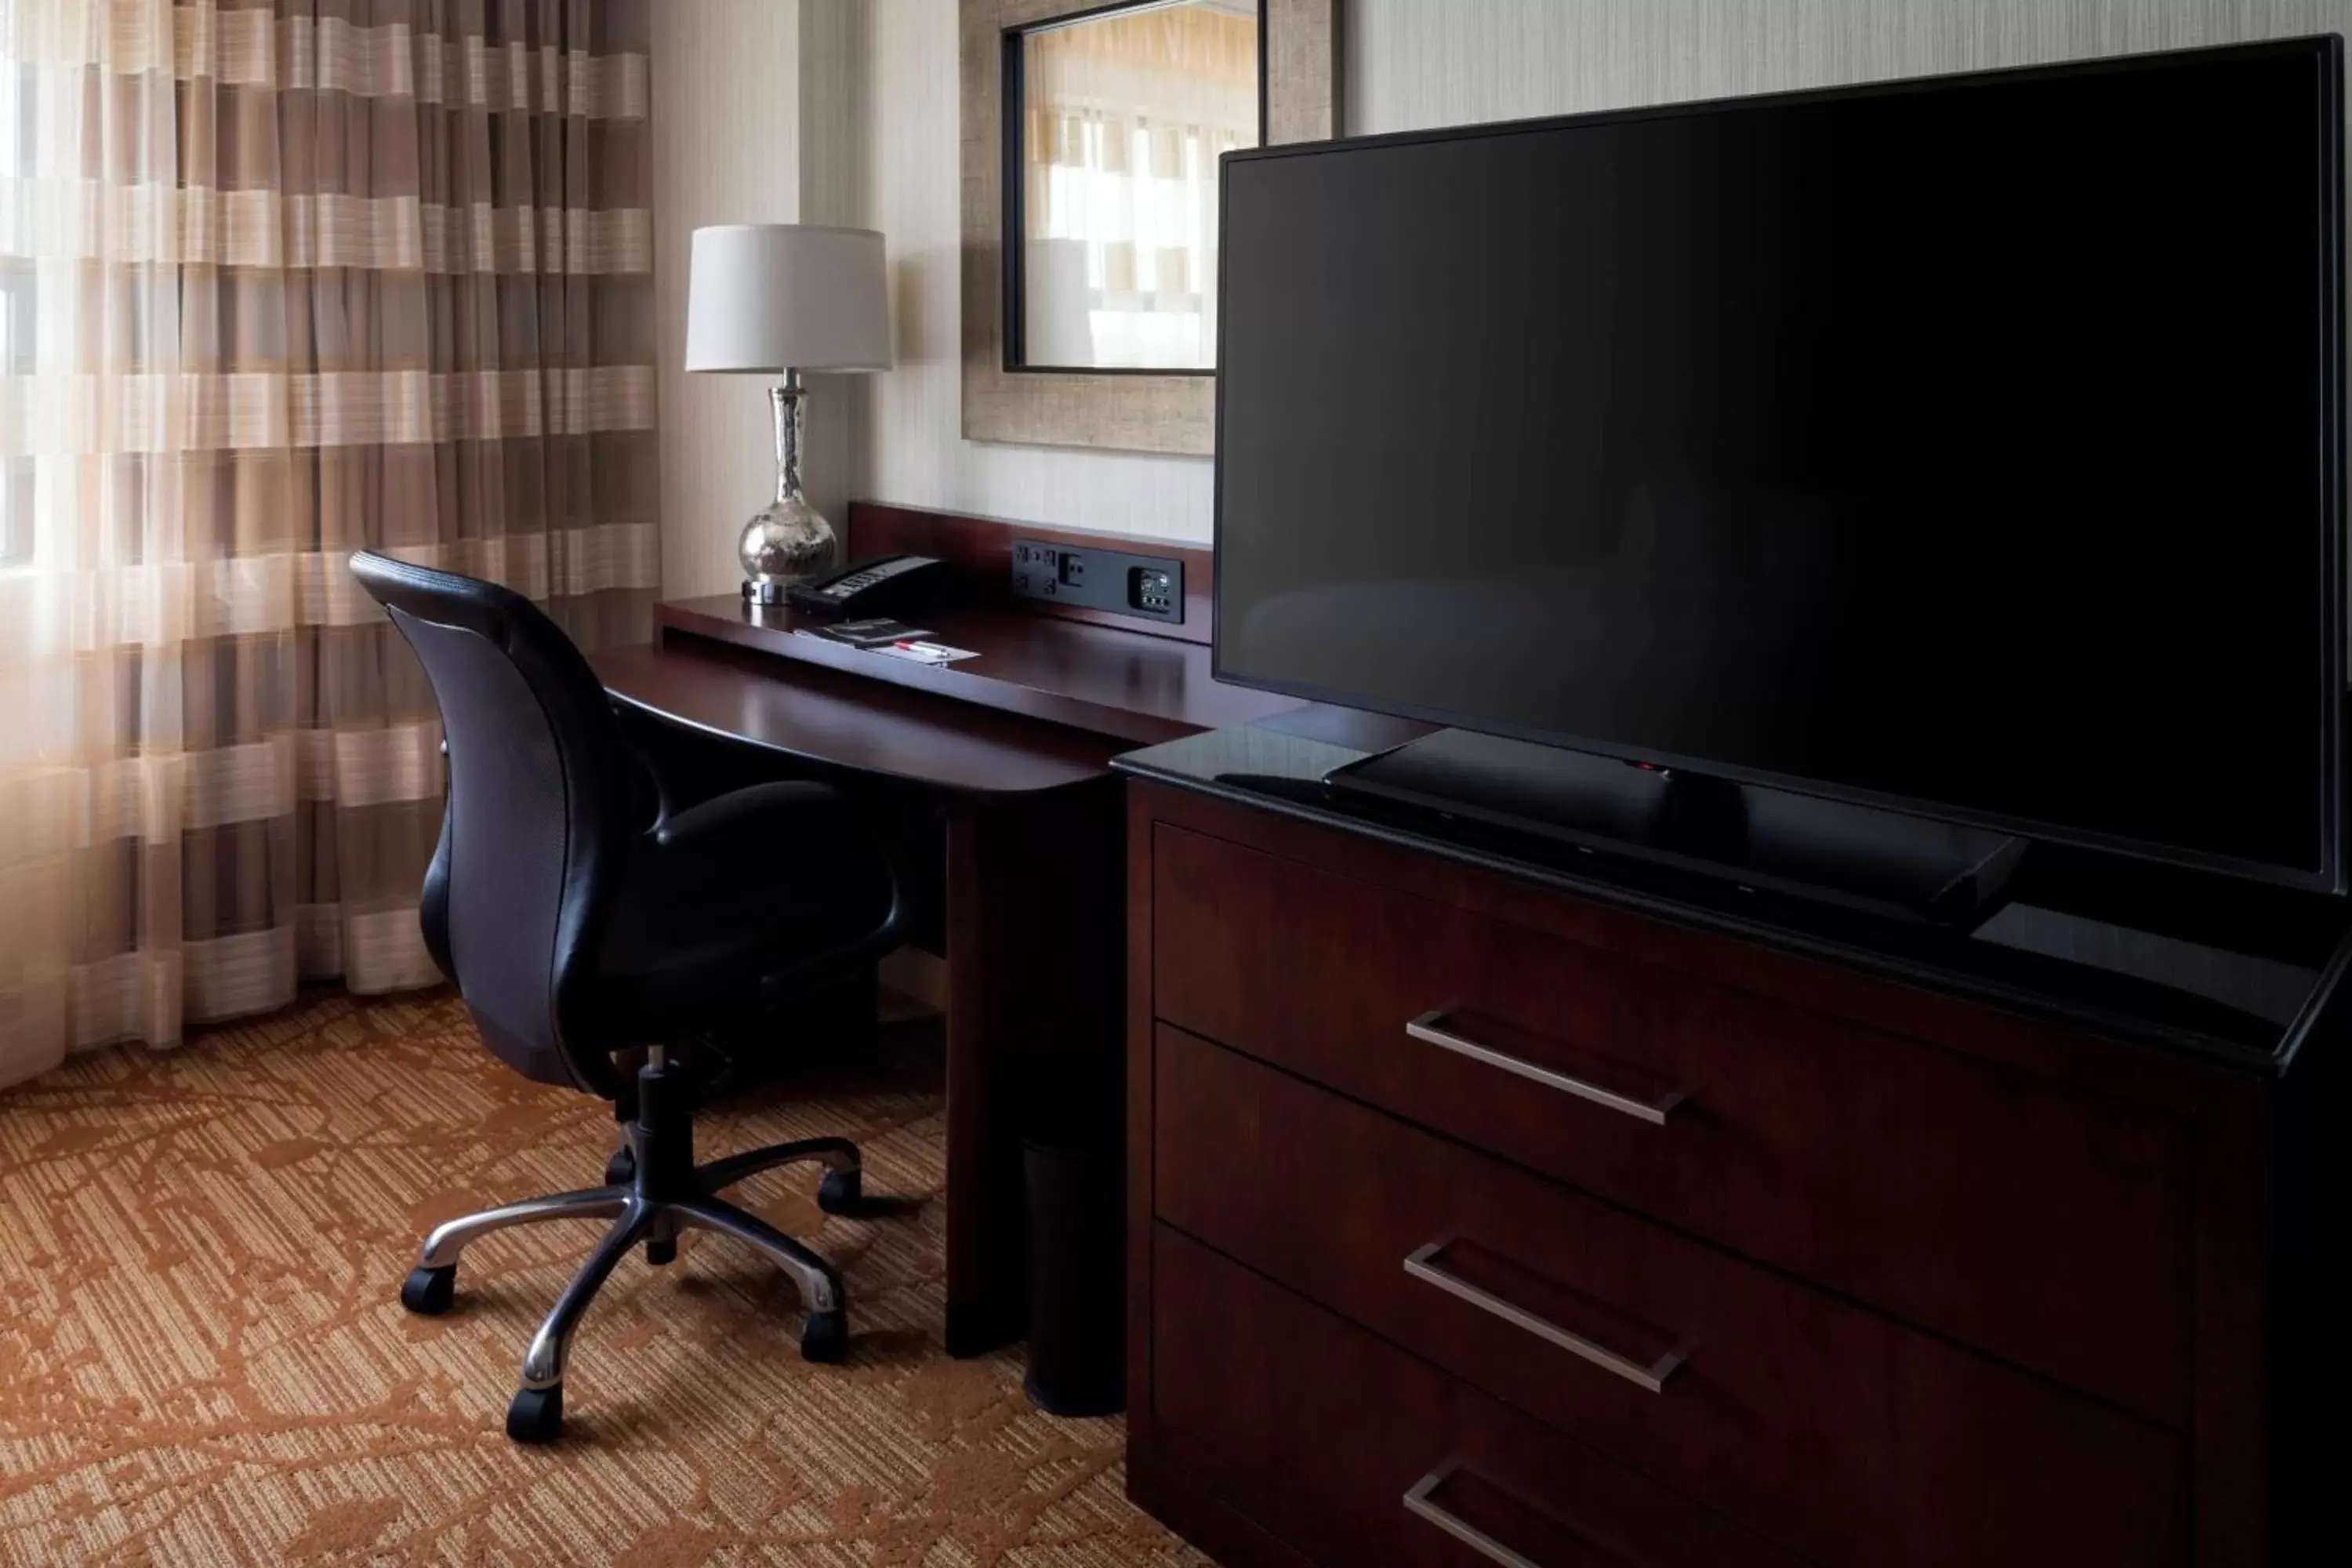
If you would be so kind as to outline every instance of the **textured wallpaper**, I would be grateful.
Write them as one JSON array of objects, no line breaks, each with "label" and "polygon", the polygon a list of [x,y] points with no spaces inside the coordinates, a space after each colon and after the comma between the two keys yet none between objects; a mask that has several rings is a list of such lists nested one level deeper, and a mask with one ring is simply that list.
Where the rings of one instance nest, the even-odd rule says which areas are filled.
[{"label": "textured wallpaper", "polygon": [[[732,195],[738,218],[754,193],[789,201],[795,163],[812,221],[855,223],[884,230],[893,264],[898,369],[853,384],[839,377],[821,389],[829,409],[812,454],[819,498],[855,494],[1069,525],[1205,541],[1211,521],[1213,465],[1201,459],[969,443],[959,435],[957,0],[695,1],[659,30],[656,82],[690,94],[656,106],[657,163],[687,184],[656,186],[660,242],[684,257],[679,204]],[[2328,30],[2352,31],[2350,0],[1344,0],[1345,129],[1381,132]],[[665,454],[709,459],[692,474],[665,472],[672,586],[715,558],[731,574],[731,534],[676,509],[713,507],[722,475],[729,503],[765,458],[758,398],[746,396],[718,409],[706,388],[680,405],[665,366]],[[775,71],[799,72],[801,144],[772,118],[790,92]],[[744,13],[721,30],[709,17]]]}]

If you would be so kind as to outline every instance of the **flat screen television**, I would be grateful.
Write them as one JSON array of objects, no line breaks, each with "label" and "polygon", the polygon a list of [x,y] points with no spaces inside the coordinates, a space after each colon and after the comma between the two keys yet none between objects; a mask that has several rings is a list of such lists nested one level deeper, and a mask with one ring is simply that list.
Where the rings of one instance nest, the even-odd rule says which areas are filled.
[{"label": "flat screen television", "polygon": [[2341,43],[2334,37],[1239,152],[1223,160],[1217,435],[1215,673],[1224,680],[1500,735],[2334,892],[2344,889],[2338,728],[2344,696]]}]

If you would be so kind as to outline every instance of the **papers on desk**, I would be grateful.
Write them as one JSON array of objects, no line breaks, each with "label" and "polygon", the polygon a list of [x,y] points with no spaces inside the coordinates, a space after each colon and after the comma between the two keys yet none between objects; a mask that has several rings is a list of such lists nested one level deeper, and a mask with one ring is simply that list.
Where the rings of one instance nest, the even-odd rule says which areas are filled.
[{"label": "papers on desk", "polygon": [[905,635],[885,641],[839,635],[840,629],[795,628],[794,636],[857,647],[866,651],[930,665],[942,665],[979,657],[978,652],[927,640],[924,633],[907,627]]},{"label": "papers on desk", "polygon": [[907,658],[928,664],[947,664],[978,657],[977,652],[934,642],[919,640],[896,643],[871,650],[892,657]]},{"label": "papers on desk", "polygon": [[931,635],[928,629],[916,627],[888,617],[866,617],[821,626],[798,628],[795,635],[838,642],[863,649],[927,638]]}]

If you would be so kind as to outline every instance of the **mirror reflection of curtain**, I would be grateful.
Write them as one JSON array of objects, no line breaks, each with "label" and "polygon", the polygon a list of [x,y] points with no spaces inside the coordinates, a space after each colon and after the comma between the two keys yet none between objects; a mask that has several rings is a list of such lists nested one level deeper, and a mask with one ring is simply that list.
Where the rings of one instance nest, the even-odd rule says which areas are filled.
[{"label": "mirror reflection of curtain", "polygon": [[[1217,158],[1225,151],[1255,145],[1258,121],[1257,28],[1254,8],[1194,2],[1117,13],[1026,35],[1023,67],[1027,363],[1205,369],[1214,364]],[[1084,331],[1067,290],[1073,246],[1084,249]]]},{"label": "mirror reflection of curtain", "polygon": [[339,976],[352,991],[387,992],[437,980],[418,932],[417,893],[443,818],[438,714],[416,663],[344,564],[360,546],[505,582],[539,600],[584,645],[646,637],[656,576],[646,37],[650,0],[0,0],[0,1086],[47,1069],[69,1051],[124,1039],[173,1045],[188,1025],[283,1005],[304,980]]}]

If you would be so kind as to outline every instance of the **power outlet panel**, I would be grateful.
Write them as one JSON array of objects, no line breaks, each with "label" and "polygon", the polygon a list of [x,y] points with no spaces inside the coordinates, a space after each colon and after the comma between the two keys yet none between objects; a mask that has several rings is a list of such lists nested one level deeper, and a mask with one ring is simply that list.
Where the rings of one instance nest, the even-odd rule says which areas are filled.
[{"label": "power outlet panel", "polygon": [[1016,539],[1013,549],[1012,586],[1016,595],[1180,625],[1185,617],[1182,564],[1180,560],[1093,549],[1074,549]]}]

